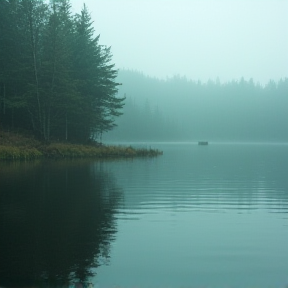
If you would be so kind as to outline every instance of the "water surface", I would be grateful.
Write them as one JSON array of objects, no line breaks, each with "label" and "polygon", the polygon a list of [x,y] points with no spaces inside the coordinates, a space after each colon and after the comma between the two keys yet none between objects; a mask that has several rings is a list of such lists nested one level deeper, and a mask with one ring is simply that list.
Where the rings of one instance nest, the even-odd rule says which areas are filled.
[{"label": "water surface", "polygon": [[1,225],[1,256],[0,273],[1,285],[11,286],[17,283],[33,285],[53,284],[69,285],[74,281],[91,282],[98,287],[286,287],[288,283],[288,179],[286,175],[288,170],[288,146],[284,144],[213,144],[206,146],[199,146],[194,143],[152,144],[152,147],[164,150],[164,155],[156,158],[132,159],[128,160],[47,162],[0,165]]}]

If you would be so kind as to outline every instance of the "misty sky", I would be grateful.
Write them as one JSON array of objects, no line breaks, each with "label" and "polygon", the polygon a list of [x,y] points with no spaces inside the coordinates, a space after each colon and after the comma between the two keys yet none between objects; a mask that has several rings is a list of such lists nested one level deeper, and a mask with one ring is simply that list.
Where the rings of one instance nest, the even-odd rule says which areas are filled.
[{"label": "misty sky", "polygon": [[264,84],[270,79],[278,80],[288,76],[288,0],[84,0],[71,0],[74,12],[79,12],[85,1],[91,14],[95,26],[96,34],[100,34],[100,44],[112,46],[113,61],[117,68],[131,69],[140,71],[147,75],[164,78],[176,75],[186,76],[191,79],[206,81],[210,79],[215,80],[218,75],[221,82],[238,79],[242,76],[246,79],[252,78]]}]

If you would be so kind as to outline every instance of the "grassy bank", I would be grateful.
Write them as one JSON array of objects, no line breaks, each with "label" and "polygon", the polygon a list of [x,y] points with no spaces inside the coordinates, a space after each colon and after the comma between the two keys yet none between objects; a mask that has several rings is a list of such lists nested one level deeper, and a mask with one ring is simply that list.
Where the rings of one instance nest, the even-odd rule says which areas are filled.
[{"label": "grassy bank", "polygon": [[20,134],[4,132],[0,132],[0,160],[30,160],[42,158],[53,158],[57,159],[70,158],[110,158],[133,157],[154,157],[162,154],[162,151],[151,149],[147,149],[119,146],[97,145],[96,143],[88,145],[83,145],[67,143],[55,143],[45,144],[31,137]]}]

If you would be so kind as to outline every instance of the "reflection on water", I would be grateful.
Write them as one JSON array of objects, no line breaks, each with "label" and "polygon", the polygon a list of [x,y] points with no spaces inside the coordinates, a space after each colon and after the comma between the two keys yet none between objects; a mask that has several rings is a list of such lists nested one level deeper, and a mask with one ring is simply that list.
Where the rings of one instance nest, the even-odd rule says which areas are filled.
[{"label": "reflection on water", "polygon": [[0,236],[0,285],[5,287],[34,286],[66,286],[74,282],[86,283],[90,281],[97,287],[286,287],[288,283],[287,273],[288,261],[288,176],[288,145],[220,145],[212,144],[204,147],[190,144],[172,144],[155,147],[164,151],[162,157],[117,161],[90,162],[85,161],[16,163],[0,165]]},{"label": "reflection on water", "polygon": [[288,283],[287,273],[288,261],[288,176],[288,145],[221,145],[213,144],[203,147],[191,144],[168,144],[156,148],[164,150],[164,155],[156,159],[111,164],[111,168],[124,192],[124,206],[118,209],[117,222],[118,231],[116,242],[112,244],[110,265],[98,267],[94,283],[100,287],[234,287],[286,287]]},{"label": "reflection on water", "polygon": [[113,170],[119,184],[125,191],[125,210],[128,214],[128,209],[142,211],[161,209],[182,211],[201,210],[214,210],[237,209],[241,210],[252,209],[268,209],[272,212],[288,213],[288,179],[287,175],[288,163],[288,145],[281,145],[249,145],[211,145],[207,147],[200,147],[196,145],[173,144],[160,146],[164,151],[163,157],[145,161],[134,161],[134,163],[114,163]]},{"label": "reflection on water", "polygon": [[6,287],[50,286],[54,287],[68,284],[74,281],[87,282],[93,273],[91,269],[109,260],[110,242],[114,237],[116,230],[114,213],[121,199],[121,190],[117,187],[112,174],[105,171],[100,162],[92,166],[78,161],[76,162],[49,162],[19,163],[1,164],[0,200],[1,198],[0,243],[1,250],[0,255],[0,285]]}]

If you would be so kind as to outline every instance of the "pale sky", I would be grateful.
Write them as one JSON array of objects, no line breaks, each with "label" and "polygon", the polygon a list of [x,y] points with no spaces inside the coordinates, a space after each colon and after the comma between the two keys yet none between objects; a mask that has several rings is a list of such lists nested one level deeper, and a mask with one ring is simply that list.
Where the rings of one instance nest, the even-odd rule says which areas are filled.
[{"label": "pale sky", "polygon": [[71,0],[74,12],[80,12],[81,8],[85,2],[91,14],[96,34],[100,34],[100,44],[112,47],[113,60],[117,68],[122,68],[140,71],[147,75],[163,79],[176,75],[185,76],[189,79],[205,81],[219,77],[221,82],[225,82],[243,77],[247,80],[251,78],[264,84],[270,79],[278,80],[282,78],[288,77],[288,0],[84,0]]}]

